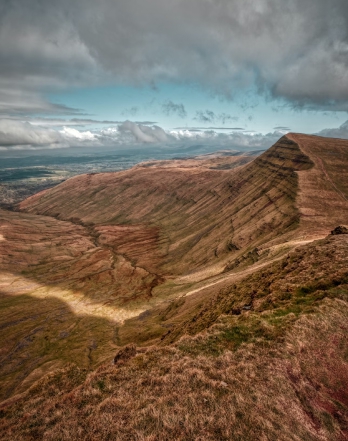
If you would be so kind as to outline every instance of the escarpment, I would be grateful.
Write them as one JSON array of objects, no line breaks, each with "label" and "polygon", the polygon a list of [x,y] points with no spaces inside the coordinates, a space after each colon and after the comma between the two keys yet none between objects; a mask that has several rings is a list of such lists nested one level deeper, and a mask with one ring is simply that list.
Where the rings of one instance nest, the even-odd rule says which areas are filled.
[{"label": "escarpment", "polygon": [[[203,169],[195,167],[185,168],[139,167],[123,172],[78,176],[21,203],[20,208],[25,211],[85,225],[100,239],[103,245],[109,245],[115,252],[124,251],[136,264],[139,259],[145,269],[166,274],[180,274],[217,264],[221,271],[227,263],[258,247],[266,248],[285,241],[309,235],[325,234],[326,229],[343,222],[346,203],[343,198],[340,205],[342,216],[338,209],[327,212],[324,206],[315,203],[315,192],[311,183],[316,176],[333,188],[327,177],[330,170],[322,169],[322,164],[327,162],[327,143],[334,159],[341,150],[347,149],[344,144],[336,149],[334,142],[321,138],[290,134],[280,139],[274,146],[250,163],[232,170]],[[317,216],[321,216],[321,228],[309,227],[309,210],[316,210]],[[336,172],[335,179],[344,180]],[[329,190],[328,199],[333,200],[332,195]],[[123,239],[119,243],[120,233]],[[330,219],[334,214],[334,222]]]}]

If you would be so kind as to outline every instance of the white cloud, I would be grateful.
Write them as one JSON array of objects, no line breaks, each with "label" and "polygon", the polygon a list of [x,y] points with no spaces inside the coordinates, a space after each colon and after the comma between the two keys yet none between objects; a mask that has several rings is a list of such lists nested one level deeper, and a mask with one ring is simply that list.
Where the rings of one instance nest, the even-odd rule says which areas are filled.
[{"label": "white cloud", "polygon": [[121,124],[115,126],[92,131],[84,131],[71,127],[65,127],[61,130],[56,130],[49,128],[41,127],[25,122],[3,119],[0,123],[0,146],[2,150],[67,148],[72,147],[118,147],[153,144],[164,147],[176,144],[184,146],[202,144],[211,146],[212,150],[223,147],[243,149],[247,150],[268,148],[285,133],[279,130],[265,135],[258,133],[249,133],[232,131],[228,133],[222,133],[215,130],[195,129],[178,129],[165,131],[157,125],[149,126],[130,121],[126,121]]},{"label": "white cloud", "polygon": [[68,127],[64,127],[64,129],[60,131],[63,137],[69,138],[74,140],[76,139],[82,141],[92,141],[97,139],[96,135],[89,131],[80,131],[74,128]]},{"label": "white cloud", "polygon": [[220,147],[233,148],[243,150],[264,149],[268,148],[276,142],[281,137],[286,133],[283,131],[275,131],[267,134],[242,132],[233,131],[229,133],[223,133],[212,130],[191,130],[187,129],[185,130],[174,130],[170,131],[170,135],[173,137],[179,142],[190,144],[196,143],[209,144],[215,147]]},{"label": "white cloud", "polygon": [[64,142],[64,139],[59,132],[51,129],[36,127],[27,122],[23,123],[23,122],[4,119],[0,121],[0,146],[10,148],[23,146],[24,147],[39,147],[43,148],[62,147],[66,146]]},{"label": "white cloud", "polygon": [[340,127],[336,128],[331,128],[325,129],[316,134],[327,137],[339,138],[348,139],[348,121],[344,122]]},{"label": "white cloud", "polygon": [[132,134],[136,142],[148,143],[167,142],[168,138],[164,130],[158,126],[149,127],[144,125],[138,124],[130,121],[126,121],[121,125],[119,127],[119,132],[121,133]]}]

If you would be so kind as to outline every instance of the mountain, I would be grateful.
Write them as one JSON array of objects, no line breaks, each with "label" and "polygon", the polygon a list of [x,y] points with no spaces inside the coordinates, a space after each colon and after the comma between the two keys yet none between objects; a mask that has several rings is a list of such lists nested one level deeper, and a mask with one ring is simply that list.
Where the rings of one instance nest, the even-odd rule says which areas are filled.
[{"label": "mountain", "polygon": [[[214,439],[348,440],[348,398],[344,385],[348,383],[347,338],[348,234],[330,234],[338,225],[348,225],[348,141],[289,133],[260,156],[227,156],[144,163],[124,172],[80,175],[22,201],[15,212],[0,210],[0,306],[4,312],[0,321],[4,344],[1,350],[1,389],[0,432],[3,439]],[[116,352],[116,365],[110,364]]]},{"label": "mountain", "polygon": [[[158,269],[161,274],[177,274],[231,260],[231,251],[245,250],[249,247],[268,246],[301,236],[310,239],[326,234],[333,227],[347,219],[347,199],[348,183],[345,178],[347,170],[347,142],[304,135],[289,134],[281,139],[274,146],[251,163],[234,170],[216,170],[194,167],[136,167],[126,172],[84,175],[73,178],[52,189],[40,193],[19,204],[21,209],[29,213],[44,215],[89,226],[102,244],[121,250],[123,254],[150,269]],[[154,254],[151,259],[147,256],[150,252]]]}]

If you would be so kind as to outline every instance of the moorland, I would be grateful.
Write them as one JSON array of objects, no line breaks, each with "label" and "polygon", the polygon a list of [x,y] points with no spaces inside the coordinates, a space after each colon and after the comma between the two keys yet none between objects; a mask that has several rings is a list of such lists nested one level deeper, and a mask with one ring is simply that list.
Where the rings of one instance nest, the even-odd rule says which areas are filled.
[{"label": "moorland", "polygon": [[89,173],[73,177],[29,197],[10,210],[0,209],[0,327],[3,342],[0,354],[0,437],[5,440],[109,440],[348,440],[348,264],[348,141],[344,140],[289,133],[261,155],[217,155],[192,159],[148,161],[118,173]]}]

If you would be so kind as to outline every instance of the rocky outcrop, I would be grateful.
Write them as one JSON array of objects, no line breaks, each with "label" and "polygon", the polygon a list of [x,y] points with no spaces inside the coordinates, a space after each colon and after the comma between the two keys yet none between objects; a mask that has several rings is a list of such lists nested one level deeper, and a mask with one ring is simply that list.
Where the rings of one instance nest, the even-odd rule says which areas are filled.
[{"label": "rocky outcrop", "polygon": [[128,345],[118,351],[115,356],[113,360],[113,364],[115,364],[128,360],[136,355],[136,346],[132,344],[130,345]]},{"label": "rocky outcrop", "polygon": [[337,226],[334,230],[331,231],[331,235],[337,235],[344,234],[348,234],[348,226],[343,225],[339,225],[341,226]]}]

